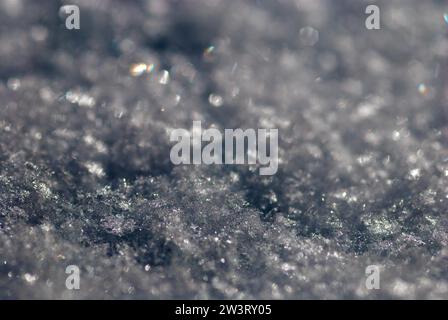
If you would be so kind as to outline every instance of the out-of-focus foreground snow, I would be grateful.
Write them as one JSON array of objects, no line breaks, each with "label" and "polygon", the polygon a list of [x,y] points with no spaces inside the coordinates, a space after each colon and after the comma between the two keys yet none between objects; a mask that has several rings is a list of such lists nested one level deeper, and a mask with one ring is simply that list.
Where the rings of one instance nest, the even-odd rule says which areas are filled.
[{"label": "out-of-focus foreground snow", "polygon": [[[448,6],[444,1],[267,0],[229,1],[225,0],[155,1],[84,0],[60,1],[2,0],[0,4],[0,298],[275,298],[448,298],[448,131],[447,82],[448,26],[442,17]],[[244,166],[172,166],[169,159],[169,129],[191,128],[192,120],[201,120],[206,127],[229,128],[279,128],[279,172],[271,177],[258,176],[258,170]],[[81,31],[66,31],[59,7],[68,3],[81,6]],[[381,7],[381,30],[368,31],[365,27],[365,6],[374,3]],[[381,290],[365,289],[365,267],[381,264]],[[81,268],[81,290],[67,291],[65,267],[74,264]]]}]

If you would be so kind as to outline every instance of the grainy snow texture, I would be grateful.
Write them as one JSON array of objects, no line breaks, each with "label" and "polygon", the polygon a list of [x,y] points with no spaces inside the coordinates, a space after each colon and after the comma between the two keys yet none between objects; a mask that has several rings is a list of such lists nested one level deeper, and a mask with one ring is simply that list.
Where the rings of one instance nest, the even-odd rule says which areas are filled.
[{"label": "grainy snow texture", "polygon": [[[275,298],[362,298],[448,298],[448,80],[448,26],[442,17],[448,6],[444,1],[398,0],[389,1],[329,0],[206,0],[164,1],[74,0],[67,2],[52,0],[0,0],[0,299],[41,298],[71,299],[90,298]],[[201,120],[204,127],[231,128],[279,128],[279,172],[271,177],[260,176],[256,167],[224,165],[173,166],[170,161],[169,131],[174,128],[191,128],[193,120]],[[77,4],[81,10],[81,30],[66,30],[64,16],[58,9],[65,4]],[[370,264],[381,265],[381,290],[366,290],[365,269]],[[381,10],[381,31],[365,29],[366,5],[377,4]],[[81,270],[80,290],[65,289],[65,267],[76,264]]]}]

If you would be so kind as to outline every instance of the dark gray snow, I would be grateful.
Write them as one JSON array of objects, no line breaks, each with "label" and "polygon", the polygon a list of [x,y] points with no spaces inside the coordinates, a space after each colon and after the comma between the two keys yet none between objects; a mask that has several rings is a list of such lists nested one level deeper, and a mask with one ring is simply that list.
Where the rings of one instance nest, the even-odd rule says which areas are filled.
[{"label": "dark gray snow", "polygon": [[[448,6],[444,1],[395,0],[391,1],[327,0],[182,0],[70,0],[1,0],[0,5],[0,299],[82,299],[89,298],[287,299],[306,298],[329,299],[430,299],[448,299],[448,27],[443,18]],[[191,128],[193,119],[218,128],[279,128],[279,170],[275,176],[259,176],[257,168],[245,166],[173,166],[169,160],[171,128]],[[63,4],[78,4],[81,10],[81,30],[68,31],[59,10]],[[366,30],[364,9],[370,3],[381,8],[381,30]],[[380,290],[366,290],[366,266],[382,265]],[[66,266],[77,265],[81,270],[80,290],[66,290]],[[144,63],[148,67],[140,76],[137,65]]]}]

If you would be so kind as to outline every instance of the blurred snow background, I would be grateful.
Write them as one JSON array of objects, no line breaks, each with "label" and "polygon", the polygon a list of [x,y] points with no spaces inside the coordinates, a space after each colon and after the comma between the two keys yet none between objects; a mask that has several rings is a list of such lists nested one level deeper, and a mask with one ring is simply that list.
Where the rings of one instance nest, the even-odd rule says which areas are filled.
[{"label": "blurred snow background", "polygon": [[[448,130],[447,83],[448,26],[443,17],[448,8],[446,1],[395,0],[391,1],[327,0],[151,0],[0,1],[0,298],[89,298],[327,298],[448,298]],[[262,178],[255,169],[244,166],[171,166],[169,159],[169,129],[190,128],[193,120],[203,120],[203,125],[221,128],[279,128],[280,164],[277,175]],[[58,9],[65,4],[79,4],[81,11],[81,31],[67,31]],[[365,268],[370,264],[383,265],[380,290],[365,289]],[[364,9],[369,3],[380,6],[382,30],[366,30]],[[65,267],[74,264],[81,268],[81,290],[71,292],[65,288]]]}]

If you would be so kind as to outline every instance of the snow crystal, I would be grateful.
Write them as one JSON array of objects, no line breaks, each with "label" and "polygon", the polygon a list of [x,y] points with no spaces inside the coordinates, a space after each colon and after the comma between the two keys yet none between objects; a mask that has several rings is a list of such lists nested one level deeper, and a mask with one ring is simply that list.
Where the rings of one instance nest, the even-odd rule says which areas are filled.
[{"label": "snow crystal", "polygon": [[[169,1],[72,0],[81,9],[81,30],[66,30],[58,14],[58,1],[22,1],[1,1],[0,20],[0,286],[0,298],[278,298],[448,298],[448,209],[447,50],[447,32],[442,1],[376,1],[382,13],[382,30],[365,30],[365,2],[352,0],[218,1]],[[273,177],[259,176],[253,166],[172,166],[168,131],[174,128],[190,128],[195,119],[215,128],[279,128],[279,170]],[[381,265],[381,290],[367,290],[364,285],[367,265]],[[65,268],[73,264],[81,269],[80,290],[67,291]]]}]

